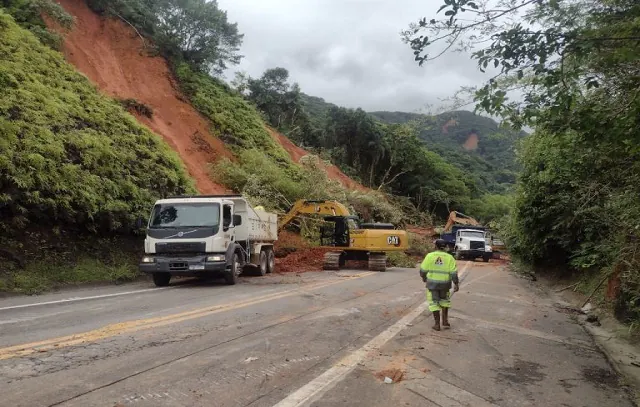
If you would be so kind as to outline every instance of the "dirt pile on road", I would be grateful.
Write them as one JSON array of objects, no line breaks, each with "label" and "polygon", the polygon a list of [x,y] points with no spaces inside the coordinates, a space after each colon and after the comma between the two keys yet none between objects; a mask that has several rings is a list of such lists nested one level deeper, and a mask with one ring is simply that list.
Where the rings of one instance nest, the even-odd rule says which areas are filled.
[{"label": "dirt pile on road", "polygon": [[292,273],[312,271],[319,271],[323,270],[324,254],[331,249],[319,248],[308,248],[304,249],[300,249],[286,255],[286,257],[276,259],[276,269],[278,273]]},{"label": "dirt pile on road", "polygon": [[390,369],[386,369],[375,373],[376,378],[383,381],[387,378],[391,379],[393,383],[397,383],[403,380],[405,373],[403,370],[396,368],[392,368]]},{"label": "dirt pile on road", "polygon": [[276,255],[276,269],[278,273],[290,273],[322,270],[324,254],[328,249],[314,248],[298,234],[286,230],[278,233],[278,240],[275,245]]},{"label": "dirt pile on road", "polygon": [[209,133],[209,124],[185,99],[178,90],[166,60],[161,57],[150,57],[145,55],[143,40],[135,33],[133,29],[120,20],[102,18],[89,9],[83,0],[58,0],[64,9],[76,18],[73,30],[65,36],[64,51],[65,58],[99,87],[101,91],[113,97],[121,99],[132,99],[150,108],[154,112],[151,118],[136,113],[138,120],[160,135],[180,156],[190,174],[195,180],[197,188],[202,193],[223,193],[228,192],[226,188],[213,182],[209,177],[209,164],[222,157],[233,158],[223,142]]}]

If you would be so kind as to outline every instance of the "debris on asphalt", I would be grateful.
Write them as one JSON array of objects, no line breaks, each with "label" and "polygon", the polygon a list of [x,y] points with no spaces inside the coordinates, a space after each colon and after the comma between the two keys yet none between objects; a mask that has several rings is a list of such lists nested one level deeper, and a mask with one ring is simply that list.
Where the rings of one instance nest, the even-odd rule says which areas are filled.
[{"label": "debris on asphalt", "polygon": [[391,378],[387,377],[384,378],[384,383],[389,384],[393,383],[393,380]]},{"label": "debris on asphalt", "polygon": [[258,360],[258,357],[249,357],[243,361],[245,362],[243,363],[250,363],[250,362]]},{"label": "debris on asphalt", "polygon": [[598,317],[595,315],[591,314],[587,316],[586,321],[586,322],[593,323],[598,321]]},{"label": "debris on asphalt", "polygon": [[586,322],[590,323],[596,326],[601,326],[601,324],[599,321],[599,317],[593,314],[589,314],[586,319]]},{"label": "debris on asphalt", "polygon": [[405,372],[400,369],[396,368],[392,368],[390,369],[386,369],[379,372],[375,374],[376,377],[382,380],[386,383],[388,378],[392,381],[388,383],[397,383],[403,380]]}]

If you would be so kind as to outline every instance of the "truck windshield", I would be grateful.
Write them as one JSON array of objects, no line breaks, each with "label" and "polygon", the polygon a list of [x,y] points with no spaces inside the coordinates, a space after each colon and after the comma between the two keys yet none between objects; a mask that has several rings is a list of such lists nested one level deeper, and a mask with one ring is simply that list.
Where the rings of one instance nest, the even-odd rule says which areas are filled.
[{"label": "truck windshield", "polygon": [[161,204],[155,205],[151,218],[151,228],[171,228],[194,227],[215,227],[219,225],[220,221],[220,207],[218,203],[176,203],[172,204]]},{"label": "truck windshield", "polygon": [[484,232],[477,231],[479,232],[471,231],[461,231],[460,234],[461,237],[468,237],[473,238],[484,239]]}]

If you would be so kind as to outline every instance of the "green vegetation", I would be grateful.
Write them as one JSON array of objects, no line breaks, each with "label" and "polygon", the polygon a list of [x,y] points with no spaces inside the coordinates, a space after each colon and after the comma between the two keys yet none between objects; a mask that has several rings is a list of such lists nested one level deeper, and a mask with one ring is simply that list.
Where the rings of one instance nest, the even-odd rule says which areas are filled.
[{"label": "green vegetation", "polygon": [[[448,162],[461,170],[473,179],[475,184],[482,190],[494,193],[507,193],[516,180],[516,175],[519,167],[515,159],[515,146],[527,134],[500,128],[494,120],[466,111],[454,111],[432,116],[399,112],[371,112],[375,117],[386,123],[415,123],[421,139],[429,149],[437,153]],[[462,147],[471,135],[476,135],[478,139],[477,149],[467,151]]]},{"label": "green vegetation", "polygon": [[140,34],[148,38],[168,60],[176,62],[185,61],[193,68],[200,71],[216,74],[222,73],[229,64],[238,64],[242,57],[238,53],[243,37],[238,31],[237,24],[228,22],[226,12],[219,9],[217,1],[195,0],[88,0],[89,5],[95,12],[114,16],[123,20],[136,28]]},{"label": "green vegetation", "polygon": [[[34,257],[25,251],[31,242],[27,231],[46,230],[57,232],[48,238],[57,240],[56,233],[77,233],[83,240],[131,233],[137,216],[146,216],[153,201],[162,196],[195,191],[192,183],[187,177],[179,159],[159,138],[142,126],[115,101],[103,96],[57,52],[42,44],[33,34],[17,25],[10,16],[0,10],[0,86],[3,90],[0,102],[0,224],[4,232],[2,256],[12,264],[2,268],[10,288],[20,290],[22,278],[13,274],[23,266],[32,271]],[[47,263],[55,267],[56,252],[67,252],[73,243],[46,251],[47,239],[42,244]],[[116,276],[128,274],[105,263],[103,272]]]},{"label": "green vegetation", "polygon": [[[621,283],[613,305],[619,320],[637,323],[640,318],[640,176],[640,4],[634,0],[517,1],[498,11],[467,0],[448,0],[441,6],[446,16],[441,20],[422,19],[404,34],[421,64],[427,61],[429,52],[437,53],[439,41],[475,34],[474,44],[490,44],[485,48],[475,48],[472,56],[483,70],[495,67],[495,78],[470,93],[480,109],[501,116],[514,126],[535,125],[536,132],[526,139],[519,153],[522,170],[518,183],[512,215],[502,223],[510,249],[524,261],[543,270],[567,270],[584,275],[584,281],[609,279]],[[525,16],[522,24],[512,25],[509,19],[518,13]],[[511,100],[508,95],[516,88],[524,97]]]},{"label": "green vegetation", "polygon": [[13,16],[14,20],[23,27],[29,30],[43,43],[53,48],[58,49],[61,44],[61,36],[48,30],[42,17],[46,16],[57,22],[65,29],[70,29],[73,24],[73,18],[57,3],[52,0],[0,0],[0,8],[4,8],[7,13]]}]

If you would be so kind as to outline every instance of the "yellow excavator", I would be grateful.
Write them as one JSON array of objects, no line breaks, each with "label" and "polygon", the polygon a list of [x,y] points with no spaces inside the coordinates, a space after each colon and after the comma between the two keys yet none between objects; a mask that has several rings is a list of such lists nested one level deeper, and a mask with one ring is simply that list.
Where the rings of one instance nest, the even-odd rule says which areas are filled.
[{"label": "yellow excavator", "polygon": [[322,215],[326,224],[320,227],[320,243],[323,248],[336,249],[327,252],[324,257],[323,270],[338,270],[349,260],[368,260],[368,270],[386,272],[386,252],[393,251],[406,251],[408,247],[408,235],[406,231],[395,229],[395,225],[388,223],[362,223],[358,217],[351,214],[347,207],[335,200],[297,200],[287,214],[280,218],[278,225],[279,232],[296,218],[302,215]]}]

